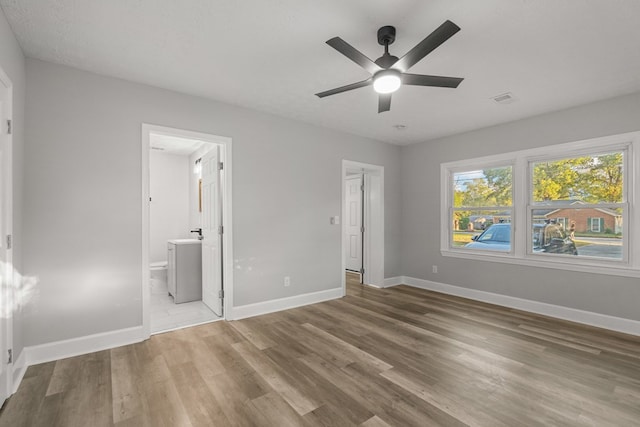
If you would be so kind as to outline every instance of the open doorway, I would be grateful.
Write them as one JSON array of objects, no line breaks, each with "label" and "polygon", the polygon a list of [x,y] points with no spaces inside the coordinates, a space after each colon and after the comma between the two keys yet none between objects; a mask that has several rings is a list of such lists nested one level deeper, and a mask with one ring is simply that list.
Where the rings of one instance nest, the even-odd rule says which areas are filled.
[{"label": "open doorway", "polygon": [[384,280],[384,168],[380,166],[351,161],[343,160],[342,175],[342,215],[343,219],[342,260],[343,289],[346,294],[346,283],[359,283],[382,287]]},{"label": "open doorway", "polygon": [[230,138],[148,125],[143,125],[143,326],[147,335],[219,320],[225,315],[226,300],[225,290],[231,295],[231,267],[230,187]]}]

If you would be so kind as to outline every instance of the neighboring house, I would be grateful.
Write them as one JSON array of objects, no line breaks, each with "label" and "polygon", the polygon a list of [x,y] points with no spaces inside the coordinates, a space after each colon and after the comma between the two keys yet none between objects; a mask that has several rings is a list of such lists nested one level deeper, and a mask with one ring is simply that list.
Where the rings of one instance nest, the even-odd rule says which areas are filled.
[{"label": "neighboring house", "polygon": [[510,212],[500,212],[500,213],[484,215],[473,215],[469,216],[469,231],[478,230],[484,230],[493,224],[507,222],[511,222]]},{"label": "neighboring house", "polygon": [[[564,208],[556,209],[552,208],[539,209],[533,210],[534,222],[542,222],[552,220],[562,225],[568,230],[572,222],[575,222],[575,232],[604,233],[608,230],[615,233],[622,233],[622,215],[608,208]],[[550,205],[562,203],[565,204],[566,200],[550,201]],[[572,205],[582,205],[584,202],[577,200],[571,202]]]},{"label": "neighboring house", "polygon": [[469,218],[470,230],[483,230],[485,229],[494,223],[493,216],[489,215],[471,215]]},{"label": "neighboring house", "polygon": [[622,216],[611,210],[606,208],[587,208],[583,209],[561,209],[555,210],[546,215],[547,218],[563,224],[567,230],[570,226],[571,222],[575,222],[575,232],[604,233],[607,231],[617,233],[622,233]]}]

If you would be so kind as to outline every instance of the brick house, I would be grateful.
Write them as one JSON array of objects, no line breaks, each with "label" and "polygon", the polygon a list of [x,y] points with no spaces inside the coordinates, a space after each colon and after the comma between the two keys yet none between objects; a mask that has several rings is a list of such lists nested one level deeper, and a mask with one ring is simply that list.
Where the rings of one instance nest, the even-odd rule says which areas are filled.
[{"label": "brick house", "polygon": [[[604,233],[607,231],[617,233],[622,233],[622,215],[608,208],[563,208],[550,210],[543,214],[546,220],[554,220],[564,226],[568,230],[572,222],[575,222],[575,232]],[[584,204],[580,201],[576,201],[571,204]]]}]

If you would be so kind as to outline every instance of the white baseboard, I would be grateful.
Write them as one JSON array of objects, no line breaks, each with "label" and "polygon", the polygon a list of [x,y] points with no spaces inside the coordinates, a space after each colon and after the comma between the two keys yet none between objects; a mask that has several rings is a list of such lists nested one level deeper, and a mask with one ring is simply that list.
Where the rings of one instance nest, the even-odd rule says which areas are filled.
[{"label": "white baseboard", "polygon": [[525,311],[598,327],[629,334],[640,336],[640,321],[616,317],[582,310],[498,294],[420,279],[408,277],[403,277],[404,284],[414,287],[462,297]]},{"label": "white baseboard", "polygon": [[341,287],[333,289],[316,292],[257,303],[233,307],[232,321],[255,316],[284,310],[321,302],[343,297],[343,291]]},{"label": "white baseboard", "polygon": [[26,347],[22,353],[26,353],[26,361],[29,366],[80,355],[140,342],[145,339],[142,326],[134,327],[65,340],[38,345]]},{"label": "white baseboard", "polygon": [[26,357],[26,349],[23,349],[18,358],[14,361],[13,366],[12,375],[13,373],[12,384],[13,388],[12,393],[16,392],[25,374],[28,367]]},{"label": "white baseboard", "polygon": [[382,288],[386,288],[399,285],[405,283],[405,277],[403,276],[394,276],[396,277],[385,278]]}]

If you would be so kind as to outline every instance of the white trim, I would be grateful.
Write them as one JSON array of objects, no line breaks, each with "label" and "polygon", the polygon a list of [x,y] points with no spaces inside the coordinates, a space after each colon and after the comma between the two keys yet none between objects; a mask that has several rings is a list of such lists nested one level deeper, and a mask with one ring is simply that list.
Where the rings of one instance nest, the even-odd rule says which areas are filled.
[{"label": "white trim", "polygon": [[[1,180],[4,187],[2,192],[8,203],[0,207],[7,209],[1,213],[3,217],[1,220],[5,222],[3,230],[7,235],[13,235],[13,171],[13,136],[15,132],[15,123],[13,119],[13,84],[8,75],[0,67],[0,82],[6,89],[7,93],[6,118],[12,121],[12,133],[7,135],[7,144],[5,148],[3,157],[4,167],[1,168],[3,173]],[[2,267],[5,285],[0,292],[0,304],[4,304],[4,307],[0,307],[0,311],[6,311],[6,330],[0,330],[0,334],[4,334],[6,338],[7,349],[2,350],[13,349],[13,312],[15,307],[14,292],[16,275],[13,263],[13,249],[7,249],[3,243],[2,248],[5,253],[4,265]],[[6,364],[6,385],[6,390],[9,395],[16,386],[13,381],[14,375],[14,364]],[[0,126],[7,126],[4,122]],[[0,236],[4,240],[6,236]],[[1,116],[0,121],[4,121]]]},{"label": "white trim", "polygon": [[524,299],[441,283],[409,277],[405,277],[404,283],[409,286],[489,303],[543,315],[607,329],[619,332],[640,336],[640,321],[611,316],[577,309]]},{"label": "white trim", "polygon": [[365,231],[363,247],[363,267],[365,271],[363,283],[372,285],[376,287],[383,287],[384,279],[384,166],[375,165],[342,159],[341,188],[341,245],[340,249],[341,257],[341,280],[342,296],[346,295],[346,281],[345,277],[346,265],[346,248],[346,225],[345,183],[349,172],[355,170],[364,175],[365,193],[363,202]]},{"label": "white trim", "polygon": [[[640,228],[635,210],[640,209],[640,187],[634,184],[640,173],[640,153],[633,148],[640,143],[640,132],[626,133],[591,139],[505,153],[477,158],[441,163],[441,220],[440,249],[443,256],[477,260],[515,264],[629,277],[640,277],[640,258],[634,255],[640,248],[634,248],[640,241]],[[592,207],[622,206],[625,210],[623,233],[623,259],[609,259],[602,257],[574,256],[561,256],[532,252],[532,235],[530,231],[533,224],[532,209],[540,208],[532,205],[530,194],[533,162],[572,156],[591,155],[619,150],[626,151],[624,169],[624,186],[626,195],[624,203],[594,205],[585,203],[583,208]],[[512,245],[509,253],[500,253],[493,250],[491,253],[451,246],[453,229],[451,219],[452,199],[452,174],[459,171],[479,169],[497,164],[513,164],[513,192]],[[569,208],[574,208],[573,203],[565,205]]]},{"label": "white trim", "polygon": [[335,289],[326,290],[289,297],[235,307],[233,309],[233,318],[236,320],[289,309],[311,304],[313,304],[343,297],[343,292],[342,288],[333,288]]},{"label": "white trim", "polygon": [[[579,259],[589,261],[590,264],[576,263],[577,257],[572,255],[544,254],[534,254],[527,258],[520,258],[496,251],[488,251],[484,252],[460,249],[456,250],[441,250],[441,256],[486,262],[494,262],[527,266],[582,272],[615,276],[628,277],[640,277],[640,269],[632,268],[613,264],[621,261],[612,261],[608,263],[606,259],[583,256]],[[545,262],[544,258],[550,260]]]},{"label": "white trim", "polygon": [[48,343],[34,346],[25,347],[26,357],[28,366],[62,359],[95,352],[110,349],[143,341],[146,338],[143,333],[143,327],[139,326],[129,328],[58,341]]},{"label": "white trim", "polygon": [[25,374],[28,367],[27,362],[26,351],[23,347],[23,350],[13,364],[13,386],[12,393],[17,392],[19,386]]},{"label": "white trim", "polygon": [[150,133],[198,140],[216,144],[220,147],[220,161],[224,163],[221,188],[223,204],[222,221],[224,232],[222,237],[224,298],[223,317],[229,320],[233,320],[233,227],[232,204],[232,138],[199,132],[142,123],[141,130],[141,144],[142,158],[141,162],[142,184],[141,200],[142,208],[142,281],[141,285],[142,299],[143,327],[144,335],[147,339],[151,336],[150,321],[150,288],[148,284],[150,280],[149,243],[150,232],[149,205],[149,157]]},{"label": "white trim", "polygon": [[405,283],[405,277],[403,276],[394,276],[396,277],[385,278],[382,287],[385,288],[391,287],[403,284]]},{"label": "white trim", "polygon": [[142,209],[141,226],[142,275],[141,289],[142,301],[142,319],[143,335],[149,338],[151,334],[150,317],[150,282],[151,278],[150,265],[150,204],[149,200],[150,196],[150,156],[149,152],[150,142],[150,130],[146,124],[142,124],[141,151],[141,205]]},{"label": "white trim", "polygon": [[152,332],[152,335],[156,335],[174,331],[192,327],[199,326],[206,324],[213,323],[221,321],[225,321],[224,320],[223,318],[217,318],[219,319],[208,320],[187,325],[178,326],[172,327],[168,329],[157,331]]}]

